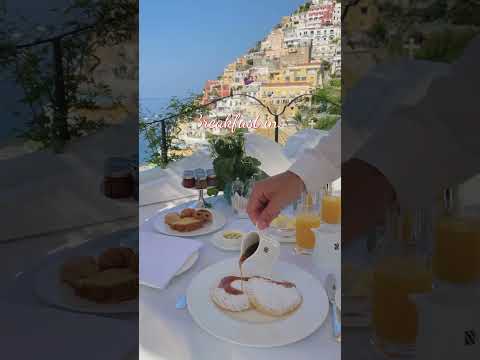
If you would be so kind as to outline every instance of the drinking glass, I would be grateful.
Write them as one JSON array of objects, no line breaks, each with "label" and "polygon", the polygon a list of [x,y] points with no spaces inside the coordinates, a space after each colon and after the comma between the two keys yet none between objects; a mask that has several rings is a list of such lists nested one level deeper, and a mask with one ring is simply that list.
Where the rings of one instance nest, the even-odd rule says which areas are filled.
[{"label": "drinking glass", "polygon": [[322,220],[324,223],[333,224],[340,224],[341,220],[341,197],[340,192],[333,192],[331,186],[328,186],[325,190],[322,199],[322,204],[321,208]]},{"label": "drinking glass", "polygon": [[480,216],[477,214],[464,214],[461,206],[454,204],[458,201],[455,198],[456,194],[452,189],[448,189],[445,193],[445,200],[443,212],[438,218],[435,225],[434,238],[433,263],[433,271],[435,280],[438,284],[445,283],[457,285],[466,285],[475,283],[480,281]]},{"label": "drinking glass", "polygon": [[399,357],[410,358],[415,356],[415,344],[417,333],[417,315],[416,306],[411,300],[411,295],[432,291],[432,274],[430,262],[431,220],[429,209],[418,209],[409,213],[401,213],[396,205],[388,210],[386,218],[385,237],[376,251],[376,256],[373,277],[372,300],[372,325],[373,333],[372,342],[381,353],[388,358],[394,358]]},{"label": "drinking glass", "polygon": [[297,206],[296,215],[296,244],[294,250],[296,254],[312,254],[315,244],[315,235],[312,229],[319,227],[321,222],[320,213],[320,193],[303,193]]}]

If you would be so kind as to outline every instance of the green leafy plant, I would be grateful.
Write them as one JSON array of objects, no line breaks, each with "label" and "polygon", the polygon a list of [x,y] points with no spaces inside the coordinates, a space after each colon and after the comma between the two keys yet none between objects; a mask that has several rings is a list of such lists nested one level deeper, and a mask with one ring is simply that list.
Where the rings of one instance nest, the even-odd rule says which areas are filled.
[{"label": "green leafy plant", "polygon": [[333,127],[340,117],[341,113],[341,81],[337,78],[332,78],[327,85],[322,88],[315,89],[312,98],[311,104],[299,106],[297,112],[293,117],[300,128],[306,128],[313,127],[317,129],[327,130]]},{"label": "green leafy plant", "polygon": [[[85,135],[103,127],[104,123],[102,119],[90,120],[84,115],[80,115],[82,110],[94,110],[99,108],[98,102],[108,100],[112,107],[120,106],[123,99],[113,96],[109,86],[95,78],[94,70],[102,63],[96,52],[101,48],[111,47],[133,39],[138,29],[138,3],[130,0],[107,0],[103,1],[85,0],[73,0],[67,8],[56,8],[50,10],[63,15],[66,21],[58,26],[43,26],[31,23],[21,18],[17,21],[8,21],[1,19],[4,31],[0,31],[0,70],[12,71],[14,79],[23,90],[23,96],[20,101],[32,111],[27,128],[19,131],[19,136],[35,142],[41,148],[53,148],[58,151],[62,151],[65,142],[73,138]],[[24,38],[11,36],[22,32],[29,35]],[[125,66],[124,73],[129,71]]]},{"label": "green leafy plant", "polygon": [[254,176],[261,173],[260,167],[261,163],[258,159],[248,156],[246,156],[244,148],[245,142],[244,135],[244,131],[238,130],[233,133],[226,135],[209,135],[208,138],[214,169],[217,176],[217,188],[223,190],[227,184],[238,178],[244,182]]},{"label": "green leafy plant", "polygon": [[315,124],[314,128],[316,129],[323,130],[329,130],[336,124],[339,119],[339,116],[328,114],[326,114],[318,119]]},{"label": "green leafy plant", "polygon": [[[171,162],[179,159],[183,156],[178,152],[184,149],[183,142],[178,138],[181,131],[180,125],[187,122],[194,121],[195,118],[208,114],[209,109],[200,103],[200,95],[196,94],[192,94],[183,99],[176,97],[172,97],[164,110],[154,116],[150,116],[150,114],[141,114],[139,128],[141,133],[147,141],[147,162],[154,165],[164,168]],[[162,122],[165,127],[162,131]],[[157,119],[164,119],[163,121],[157,121]]]}]

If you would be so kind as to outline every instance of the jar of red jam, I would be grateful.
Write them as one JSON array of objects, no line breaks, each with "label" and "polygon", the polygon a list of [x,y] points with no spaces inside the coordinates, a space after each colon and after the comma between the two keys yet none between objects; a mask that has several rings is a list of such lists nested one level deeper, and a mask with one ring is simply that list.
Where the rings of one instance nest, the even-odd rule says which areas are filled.
[{"label": "jar of red jam", "polygon": [[183,174],[183,178],[182,183],[183,187],[188,188],[194,188],[195,186],[195,181],[194,172],[190,170],[185,170]]},{"label": "jar of red jam", "polygon": [[105,196],[118,199],[121,198],[128,198],[133,195],[134,181],[131,171],[131,163],[129,159],[115,157],[111,157],[105,163],[105,170],[103,184],[103,188]]},{"label": "jar of red jam", "polygon": [[207,184],[209,187],[213,187],[216,186],[217,181],[216,180],[216,175],[214,171],[214,169],[208,169],[207,172]]}]

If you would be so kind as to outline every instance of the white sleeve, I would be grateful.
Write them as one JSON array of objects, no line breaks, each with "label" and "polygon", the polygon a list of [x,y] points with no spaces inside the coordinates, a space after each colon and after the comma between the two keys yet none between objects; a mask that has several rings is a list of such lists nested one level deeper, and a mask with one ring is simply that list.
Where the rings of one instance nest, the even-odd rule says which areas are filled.
[{"label": "white sleeve", "polygon": [[316,192],[321,191],[326,184],[330,183],[340,177],[341,173],[341,121],[338,121],[334,128],[330,131],[328,135],[320,139],[319,143],[313,148],[305,151],[288,170],[298,175],[303,181],[307,190],[311,192]]},{"label": "white sleeve", "polygon": [[442,191],[447,187],[461,183],[480,172],[480,121],[478,121],[478,111],[480,74],[477,67],[480,62],[480,37],[473,41],[464,54],[452,67],[452,71],[447,75],[433,81],[425,97],[415,105],[395,112],[390,120],[370,138],[356,157],[373,165],[386,176],[396,191],[400,204],[407,207],[415,207],[428,204]]}]

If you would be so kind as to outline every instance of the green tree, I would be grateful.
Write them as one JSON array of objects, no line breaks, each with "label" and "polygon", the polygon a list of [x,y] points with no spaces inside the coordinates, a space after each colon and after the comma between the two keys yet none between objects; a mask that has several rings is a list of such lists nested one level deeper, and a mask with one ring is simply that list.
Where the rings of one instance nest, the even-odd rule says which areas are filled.
[{"label": "green tree", "polygon": [[[14,74],[14,79],[21,87],[24,93],[21,100],[31,111],[31,117],[26,130],[20,131],[19,136],[35,141],[43,148],[53,148],[58,151],[62,151],[65,142],[72,138],[85,135],[104,126],[102,120],[91,121],[75,112],[76,109],[97,109],[99,100],[109,99],[112,104],[120,104],[123,99],[112,97],[112,91],[108,84],[100,82],[93,76],[93,72],[101,61],[96,55],[99,48],[117,45],[133,38],[138,30],[138,8],[136,3],[130,0],[74,0],[67,9],[50,9],[55,12],[62,12],[65,19],[73,18],[83,20],[67,20],[59,26],[42,27],[38,24],[26,23],[24,18],[14,22],[2,19],[3,29],[0,33],[0,64],[1,68]],[[10,35],[17,33],[20,29],[31,36],[21,42]],[[117,73],[119,77],[122,72],[119,68]],[[38,36],[40,27],[42,36]],[[26,32],[25,27],[31,28]]]},{"label": "green tree", "polygon": [[327,85],[322,88],[317,88],[314,93],[310,105],[303,105],[299,107],[297,112],[293,117],[300,126],[302,128],[307,128],[311,126],[312,120],[315,129],[327,130],[334,126],[336,122],[340,119],[341,113],[341,80],[333,77]]},{"label": "green tree", "polygon": [[[186,98],[182,99],[173,96],[164,110],[157,114],[148,114],[148,110],[144,110],[140,117],[140,132],[144,137],[147,142],[147,161],[152,164],[164,168],[171,162],[177,160],[182,157],[177,151],[183,149],[183,143],[179,140],[179,136],[181,129],[180,124],[193,121],[203,115],[207,115],[209,111],[207,107],[203,106],[200,102],[200,95],[192,94]],[[162,130],[162,123],[165,128]]]}]

